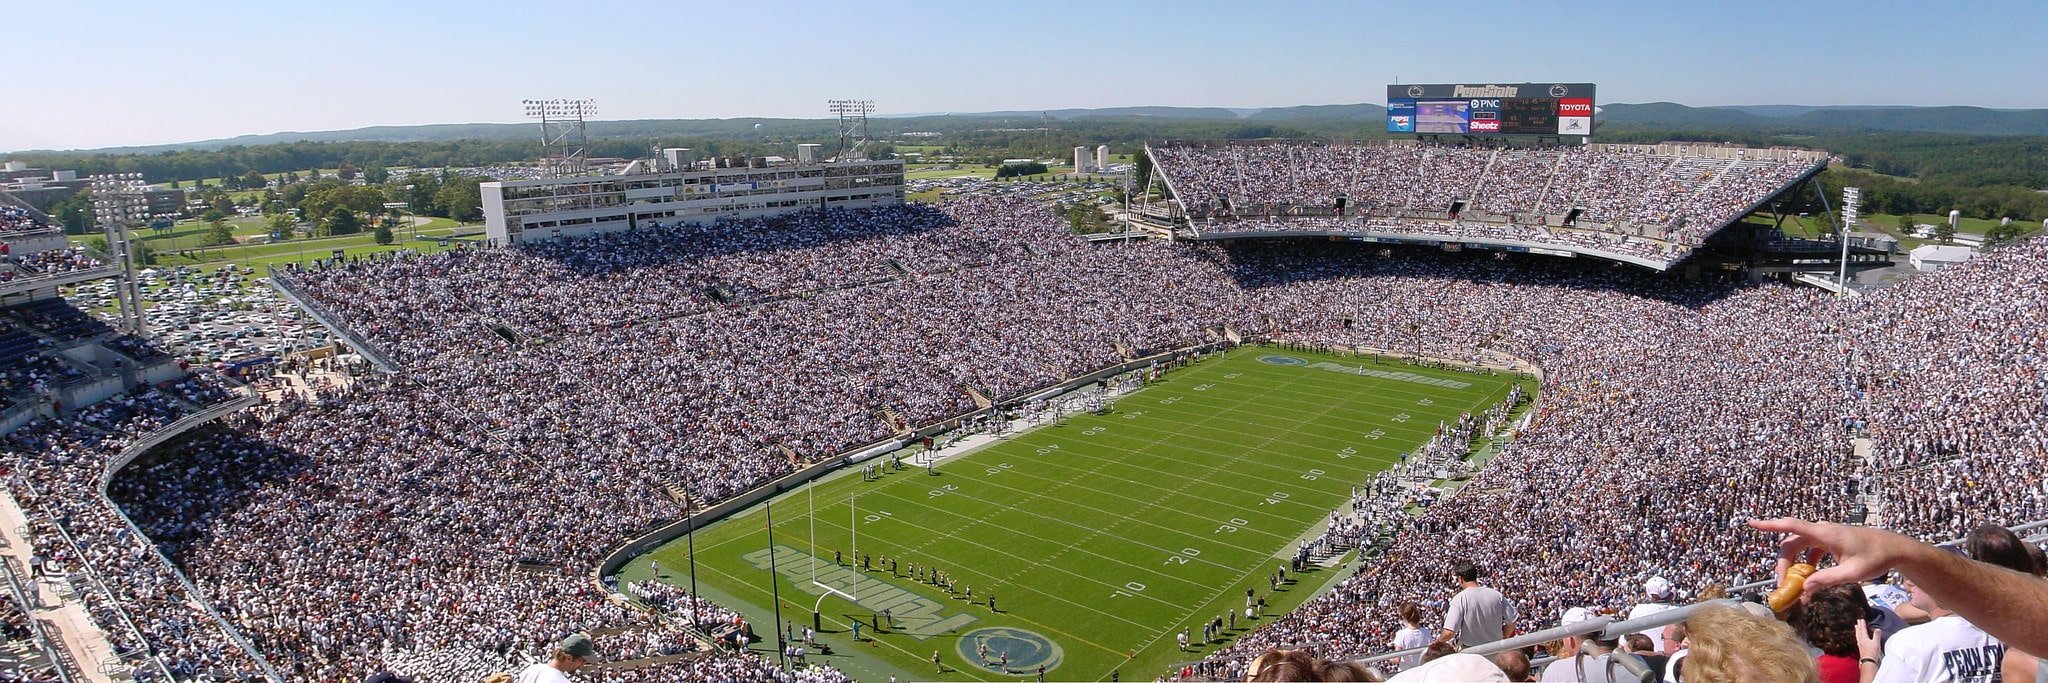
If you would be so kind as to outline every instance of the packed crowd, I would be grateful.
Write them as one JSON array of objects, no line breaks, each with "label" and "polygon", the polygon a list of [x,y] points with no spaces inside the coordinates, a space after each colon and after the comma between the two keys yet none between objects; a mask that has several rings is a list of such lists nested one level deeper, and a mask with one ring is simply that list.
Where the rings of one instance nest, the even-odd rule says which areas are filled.
[{"label": "packed crowd", "polygon": [[[2006,344],[1946,344],[1941,364],[1860,346],[1861,385],[1843,384],[1843,333],[1899,308],[1840,303],[1803,289],[1685,280],[1554,259],[1390,252],[1370,246],[1145,243],[1089,248],[1066,235],[1056,216],[1029,202],[979,201],[722,224],[728,228],[661,227],[607,238],[381,261],[293,274],[316,301],[404,361],[405,373],[253,413],[125,471],[112,495],[193,579],[206,599],[281,670],[307,678],[350,676],[460,650],[474,662],[421,670],[428,680],[469,680],[535,656],[566,632],[626,629],[601,645],[634,659],[678,643],[680,625],[628,605],[658,592],[606,593],[586,573],[614,544],[682,514],[661,490],[673,483],[712,503],[892,430],[881,408],[919,425],[973,409],[967,387],[999,400],[1145,352],[1216,342],[1224,328],[1303,344],[1386,348],[1457,359],[1513,354],[1545,368],[1536,423],[1471,483],[1395,534],[1378,560],[1323,596],[1213,656],[1227,670],[1272,644],[1312,643],[1326,656],[1384,650],[1398,603],[1443,609],[1449,557],[1476,558],[1534,627],[1569,607],[1628,608],[1641,581],[1664,576],[1687,592],[1764,576],[1771,560],[1741,520],[1785,514],[1847,520],[1855,506],[1848,412],[1869,414],[1872,432],[1928,433],[1927,446],[1893,448],[1931,471],[1945,442],[1986,458],[1986,475],[2022,471],[1998,446],[2032,432],[1996,429],[2030,414],[1989,412],[1988,424],[1916,424],[1872,405],[1897,400],[2033,400],[2012,410],[2042,410],[2038,384],[1950,395],[1929,385],[1986,365],[2020,374],[2039,361],[2038,291],[1996,308],[1938,316],[1924,307],[1886,323],[1908,337],[2005,321]],[[10,437],[25,464],[17,479],[51,491],[92,483],[122,435],[159,425],[207,394],[140,396]],[[144,614],[138,642],[174,655],[183,670],[246,671],[247,664],[204,616]],[[607,668],[595,680],[788,680],[758,658],[719,655],[642,668]],[[2034,244],[1928,277],[1927,287],[1973,288],[2038,278],[2045,254]],[[122,566],[112,588],[130,608],[186,610],[160,569]],[[28,498],[107,550],[140,542],[95,528],[112,517],[103,507],[48,494]],[[96,552],[87,562],[141,562],[139,552]],[[533,343],[508,343],[494,325]]]},{"label": "packed crowd", "polygon": [[5,256],[6,263],[12,267],[0,271],[0,282],[100,268],[107,264],[78,246]]},{"label": "packed crowd", "polygon": [[657,581],[630,582],[625,589],[628,594],[658,612],[686,621],[699,631],[707,633],[726,625],[739,625],[740,619],[736,613],[699,597],[694,599],[683,587]]},{"label": "packed crowd", "polygon": [[1886,525],[1930,541],[1957,538],[1980,523],[2048,518],[2048,491],[2038,475],[2048,463],[2048,293],[2042,289],[2044,261],[2048,261],[2048,242],[2034,240],[1982,255],[1965,268],[1918,278],[1859,300],[1848,338],[1852,384],[1859,406],[1858,423],[1870,433],[1878,471],[1880,516]]},{"label": "packed crowd", "polygon": [[203,607],[203,597],[192,594],[144,538],[134,534],[119,511],[106,504],[100,494],[101,477],[112,461],[131,441],[202,407],[177,398],[186,395],[210,396],[214,390],[200,387],[209,381],[190,376],[166,388],[148,387],[92,405],[62,420],[39,418],[5,437],[5,446],[14,459],[5,484],[30,518],[30,540],[37,553],[60,565],[77,568],[88,613],[120,653],[145,652],[157,658],[174,677],[240,680],[261,675],[256,663]]},{"label": "packed crowd", "polygon": [[[1351,656],[1390,649],[1394,606],[1412,600],[1440,613],[1451,592],[1442,558],[1465,554],[1496,571],[1490,582],[1516,601],[1526,631],[1555,624],[1547,619],[1576,604],[1619,611],[1644,599],[1625,590],[1653,572],[1692,592],[1770,577],[1759,538],[1737,527],[1743,519],[1790,514],[1858,521],[1860,482],[1872,477],[1881,484],[1877,521],[1932,541],[1956,538],[1982,523],[2010,524],[2048,517],[2048,492],[2040,483],[2048,396],[2042,328],[2048,297],[2038,286],[2048,269],[2048,248],[2036,240],[1991,254],[1971,267],[1922,278],[1848,303],[1824,302],[1791,291],[1755,290],[1698,308],[1700,320],[1661,340],[1640,339],[1584,358],[1608,357],[1607,365],[1574,363],[1589,333],[1553,336],[1551,342],[1515,352],[1541,362],[1549,373],[1540,424],[1459,495],[1426,512],[1391,549],[1333,592],[1210,659],[1216,670],[1241,673],[1244,660],[1270,644],[1313,644],[1321,654]],[[1849,456],[1847,439],[1866,430],[1875,443],[1874,472]],[[1625,338],[1658,328],[1641,320],[1611,330]],[[1631,315],[1627,305],[1603,305],[1600,316],[1613,320]],[[1680,375],[1641,377],[1658,364]],[[1363,623],[1366,629],[1327,628],[1330,623]],[[1713,547],[1705,556],[1680,550]]]},{"label": "packed crowd", "polygon": [[[1296,322],[1282,337],[1309,344],[1390,348],[1449,358],[1475,357],[1479,349],[1495,349],[1535,362],[1545,368],[1544,393],[1535,425],[1456,495],[1432,506],[1377,558],[1326,596],[1242,639],[1213,658],[1236,665],[1272,644],[1313,643],[1324,656],[1354,656],[1384,650],[1393,635],[1393,607],[1410,600],[1440,611],[1448,595],[1448,557],[1469,557],[1496,572],[1492,584],[1516,599],[1521,615],[1555,615],[1572,606],[1627,607],[1628,585],[1658,574],[1691,588],[1757,578],[1770,569],[1760,544],[1730,527],[1749,517],[1784,513],[1843,519],[1851,506],[1837,485],[1853,472],[1840,426],[1839,385],[1826,380],[1839,364],[1828,348],[1789,340],[1830,338],[1829,301],[1802,290],[1685,283],[1600,269],[1486,267],[1487,261],[1446,264],[1383,257],[1383,263],[1297,288],[1280,304]],[[1442,305],[1416,301],[1423,291]]]},{"label": "packed crowd", "polygon": [[[944,214],[920,205],[807,213],[774,218],[644,227],[630,232],[529,243],[511,249],[462,250],[404,260],[356,263],[287,274],[344,317],[365,322],[362,331],[409,363],[418,363],[445,349],[461,349],[495,343],[487,330],[501,325],[522,336],[544,338],[598,334],[634,324],[824,291],[976,267],[1011,258],[1071,251],[1076,245],[1029,240],[1040,226],[1007,220],[986,203],[965,203]],[[582,306],[588,299],[608,302],[606,306]]]},{"label": "packed crowd", "polygon": [[0,233],[14,233],[29,232],[53,229],[54,226],[44,221],[24,208],[8,204],[0,204]]},{"label": "packed crowd", "polygon": [[1641,233],[1640,225],[1660,228],[1670,242],[1690,248],[1815,168],[1818,162],[1675,155],[1640,146],[1605,145],[1551,148],[1495,148],[1383,142],[1364,144],[1165,145],[1152,148],[1155,159],[1190,215],[1199,218],[1279,216],[1308,208],[1310,215],[1327,214],[1341,197],[1346,200],[1345,215],[1382,217],[1424,212],[1455,218],[1455,201],[1486,215],[1486,222],[1537,224],[1575,208],[1583,209],[1576,224],[1621,234]]},{"label": "packed crowd", "polygon": [[1656,239],[1601,231],[1465,220],[1442,220],[1393,217],[1301,217],[1297,218],[1254,218],[1219,220],[1198,219],[1189,224],[1196,237],[1250,233],[1311,232],[1444,242],[1456,242],[1476,239],[1521,242],[1513,247],[1559,248],[1574,251],[1587,251],[1597,255],[1618,254],[1646,259],[1667,265],[1683,259],[1693,251],[1691,247]]}]

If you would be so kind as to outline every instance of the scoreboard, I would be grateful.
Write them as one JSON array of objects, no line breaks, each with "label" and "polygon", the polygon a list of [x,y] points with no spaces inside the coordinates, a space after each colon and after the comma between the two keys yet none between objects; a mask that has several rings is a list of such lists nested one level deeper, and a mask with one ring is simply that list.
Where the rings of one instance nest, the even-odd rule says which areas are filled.
[{"label": "scoreboard", "polygon": [[1594,85],[1589,83],[1555,84],[1524,83],[1505,85],[1481,84],[1429,84],[1389,85],[1387,99],[1387,133],[1506,135],[1591,135],[1594,112]]}]

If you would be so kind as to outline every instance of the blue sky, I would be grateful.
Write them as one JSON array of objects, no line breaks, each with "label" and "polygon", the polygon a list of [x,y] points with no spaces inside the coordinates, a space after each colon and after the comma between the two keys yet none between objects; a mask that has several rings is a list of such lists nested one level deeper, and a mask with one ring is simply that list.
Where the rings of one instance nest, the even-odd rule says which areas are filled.
[{"label": "blue sky", "polygon": [[1251,107],[1382,101],[1389,82],[1597,82],[1602,102],[1674,101],[1689,104],[1883,104],[2048,107],[2048,2],[1488,2],[1067,2],[1059,0],[815,3],[762,0],[543,3],[505,2],[121,2],[0,0],[0,103],[0,150],[154,144],[293,130],[329,130],[375,125],[517,121],[523,97],[588,97],[599,101],[600,119],[823,116],[824,99],[871,97],[883,113],[1151,105]]}]

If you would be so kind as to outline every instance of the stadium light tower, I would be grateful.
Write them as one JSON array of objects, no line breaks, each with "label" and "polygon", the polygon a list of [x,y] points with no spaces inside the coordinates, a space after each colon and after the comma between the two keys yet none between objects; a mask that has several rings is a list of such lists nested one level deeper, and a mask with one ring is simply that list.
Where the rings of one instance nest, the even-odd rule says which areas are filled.
[{"label": "stadium light tower", "polygon": [[1861,190],[1857,187],[1845,187],[1843,191],[1843,205],[1841,215],[1841,224],[1838,229],[1841,246],[1837,284],[1840,290],[1837,295],[1846,295],[1848,290],[1846,276],[1849,251],[1849,232],[1856,223],[1859,217]]},{"label": "stadium light tower", "polygon": [[103,231],[110,255],[120,268],[119,282],[115,291],[122,330],[138,335],[146,334],[146,321],[136,284],[134,254],[130,238],[130,228],[148,219],[145,192],[148,186],[139,173],[121,173],[91,176],[89,182],[95,216]]},{"label": "stadium light tower", "polygon": [[586,119],[596,114],[595,100],[589,99],[557,99],[535,100],[522,100],[525,117],[541,121],[543,173],[545,177],[558,177],[580,175],[587,171],[587,152]]},{"label": "stadium light tower", "polygon": [[835,99],[828,101],[828,110],[838,118],[839,151],[835,158],[842,161],[847,160],[865,159],[867,154],[866,145],[868,141],[868,116],[876,109],[873,100]]}]

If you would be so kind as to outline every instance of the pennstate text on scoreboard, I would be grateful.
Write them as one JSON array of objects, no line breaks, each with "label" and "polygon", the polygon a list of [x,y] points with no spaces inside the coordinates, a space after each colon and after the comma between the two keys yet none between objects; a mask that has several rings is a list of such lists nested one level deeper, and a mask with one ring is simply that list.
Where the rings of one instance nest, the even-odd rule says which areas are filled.
[{"label": "pennstate text on scoreboard", "polygon": [[1391,133],[1446,134],[1577,135],[1591,134],[1595,104],[1595,86],[1589,83],[1523,84],[1416,84],[1387,86],[1387,131]]}]

